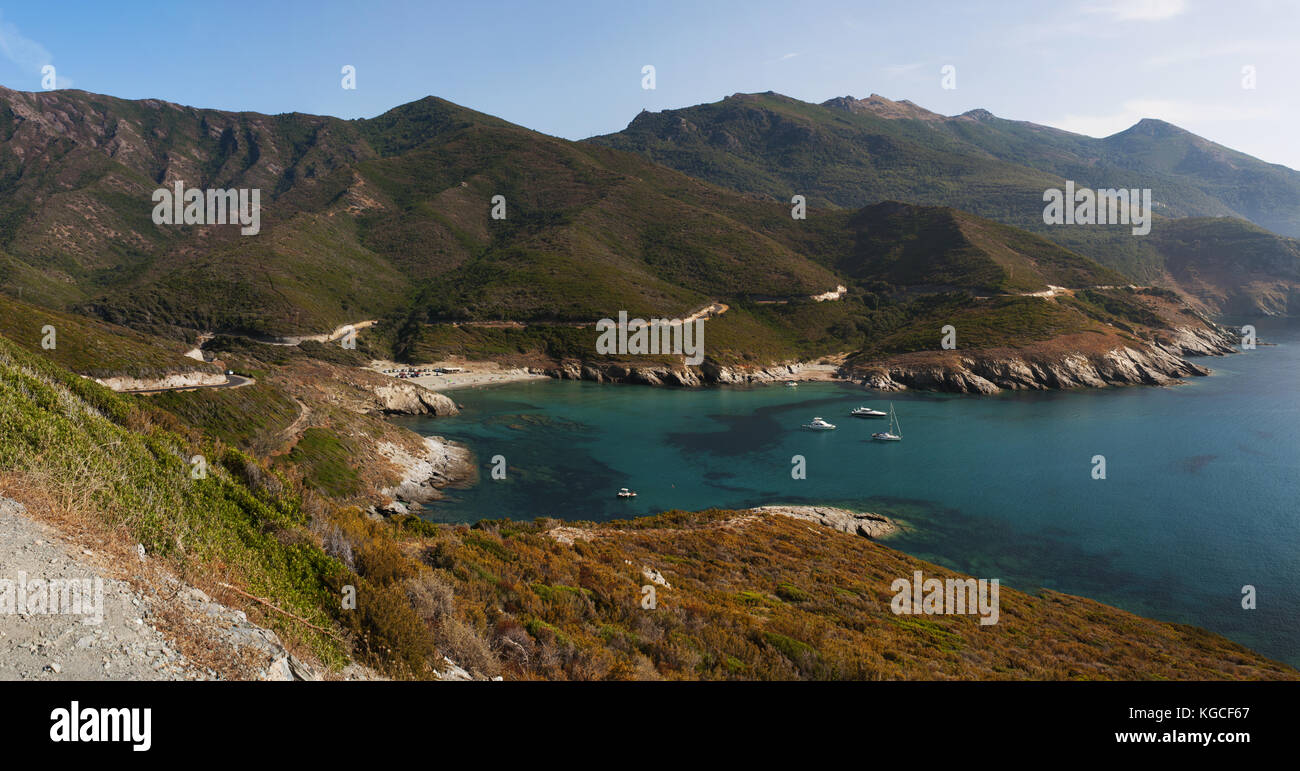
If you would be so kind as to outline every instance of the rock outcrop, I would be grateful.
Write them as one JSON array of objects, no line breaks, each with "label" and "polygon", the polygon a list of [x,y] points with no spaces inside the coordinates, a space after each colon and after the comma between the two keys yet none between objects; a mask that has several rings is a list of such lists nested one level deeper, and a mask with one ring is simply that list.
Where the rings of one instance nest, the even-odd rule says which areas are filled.
[{"label": "rock outcrop", "polygon": [[621,363],[596,363],[565,360],[555,367],[539,370],[544,374],[561,379],[668,386],[697,387],[718,384],[738,384],[778,382],[801,377],[801,373],[813,368],[826,369],[822,366],[804,362],[788,362],[749,368],[724,366],[707,360],[697,367],[661,364],[632,365]]},{"label": "rock outcrop", "polygon": [[661,572],[648,566],[642,566],[642,576],[653,583],[668,588],[672,587],[664,577]]},{"label": "rock outcrop", "polygon": [[381,494],[401,502],[421,504],[441,498],[440,488],[470,480],[476,472],[470,451],[466,447],[437,436],[424,438],[424,446],[421,452],[412,452],[392,442],[381,442],[378,446],[379,452],[399,469],[402,478],[395,486],[382,490]]},{"label": "rock outcrop", "polygon": [[765,515],[774,514],[812,522],[852,535],[857,535],[871,539],[883,538],[897,531],[898,526],[886,517],[877,514],[832,507],[818,506],[796,506],[773,505],[751,508],[751,512]]},{"label": "rock outcrop", "polygon": [[373,395],[379,410],[391,414],[406,414],[410,415],[429,414],[437,416],[457,415],[458,409],[453,401],[447,396],[414,383],[396,381],[390,384],[367,387]]},{"label": "rock outcrop", "polygon": [[1123,385],[1171,385],[1186,377],[1208,375],[1211,370],[1185,360],[1184,356],[1220,355],[1235,352],[1231,338],[1223,333],[1204,328],[1179,327],[1144,345],[1118,347],[1095,353],[1064,353],[1054,356],[1038,353],[1020,355],[1016,351],[995,352],[983,351],[901,356],[882,364],[861,366],[845,374],[872,390],[889,391],[912,389],[967,393],[991,394],[1003,390],[1040,390]]},{"label": "rock outcrop", "polygon": [[255,662],[252,672],[257,679],[280,681],[305,680],[321,680],[321,676],[310,666],[289,653],[275,631],[251,623],[243,611],[234,609],[215,601],[204,592],[169,578],[163,580],[166,587],[186,610],[189,623],[201,623],[210,642],[237,651],[244,662]]},{"label": "rock outcrop", "polygon": [[[835,376],[878,391],[923,390],[963,393],[992,394],[1004,390],[1042,390],[1125,385],[1171,385],[1186,377],[1209,375],[1211,370],[1185,360],[1186,356],[1222,355],[1235,352],[1233,337],[1209,326],[1186,326],[1169,329],[1149,342],[1120,345],[1105,351],[1048,353],[1010,349],[930,352],[899,355],[880,362],[835,369]],[[750,384],[802,379],[807,370],[829,368],[804,362],[788,362],[758,367],[733,367],[706,361],[697,367],[657,363],[644,365],[566,360],[557,366],[540,371],[555,378],[668,386],[697,387],[718,384]]]}]

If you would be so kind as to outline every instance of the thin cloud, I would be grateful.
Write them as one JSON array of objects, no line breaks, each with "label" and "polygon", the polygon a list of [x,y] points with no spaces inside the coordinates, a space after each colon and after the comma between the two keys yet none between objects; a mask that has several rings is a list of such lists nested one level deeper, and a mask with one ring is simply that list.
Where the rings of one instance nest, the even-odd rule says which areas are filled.
[{"label": "thin cloud", "polygon": [[1231,56],[1256,58],[1287,50],[1275,43],[1260,41],[1242,41],[1233,43],[1195,48],[1189,47],[1150,57],[1144,63],[1150,67],[1165,67],[1190,63]]},{"label": "thin cloud", "polygon": [[1131,35],[1131,28],[1123,26],[1121,22],[1142,21],[1163,21],[1181,16],[1187,9],[1186,0],[1096,0],[1091,3],[1042,21],[1029,21],[1013,26],[1008,32],[1008,40],[1020,45],[1039,44],[1060,39],[1085,37],[1112,40]]},{"label": "thin cloud", "polygon": [[[15,25],[0,18],[0,54],[14,64],[38,77],[42,76],[42,67],[53,63],[53,56],[42,44],[25,36]],[[73,81],[58,75],[56,85],[59,89],[71,87]]]},{"label": "thin cloud", "polygon": [[1119,112],[1103,115],[1067,115],[1062,119],[1046,122],[1046,124],[1063,130],[1095,137],[1106,137],[1125,130],[1144,118],[1154,118],[1185,127],[1189,124],[1204,123],[1214,121],[1240,121],[1274,119],[1278,117],[1278,111],[1272,108],[1252,108],[1244,109],[1238,106],[1157,100],[1132,100],[1124,102]]},{"label": "thin cloud", "polygon": [[911,63],[909,64],[901,64],[889,65],[884,68],[885,72],[890,76],[896,76],[903,75],[916,70],[922,67],[923,63]]},{"label": "thin cloud", "polygon": [[1106,15],[1115,21],[1160,21],[1177,17],[1186,11],[1186,0],[1105,0],[1105,2],[1099,2],[1085,8],[1088,12]]}]

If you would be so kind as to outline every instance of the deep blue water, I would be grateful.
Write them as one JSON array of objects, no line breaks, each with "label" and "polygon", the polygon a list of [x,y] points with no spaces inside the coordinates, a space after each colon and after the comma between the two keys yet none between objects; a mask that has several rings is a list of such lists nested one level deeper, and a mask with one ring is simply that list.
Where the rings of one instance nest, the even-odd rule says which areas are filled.
[{"label": "deep blue water", "polygon": [[[1098,599],[1147,616],[1203,626],[1295,666],[1300,661],[1300,324],[1257,324],[1263,339],[1279,343],[1235,356],[1202,359],[1216,374],[1173,388],[1140,387],[977,397],[912,393],[880,394],[838,383],[687,390],[540,380],[450,393],[465,408],[459,417],[403,421],[417,431],[462,440],[475,451],[482,471],[478,486],[453,492],[424,512],[433,521],[550,517],[603,520],[678,509],[733,508],[776,502],[814,502],[875,511],[900,519],[910,528],[888,544],[919,557],[1026,590],[1041,586]],[[885,444],[868,439],[885,421],[851,419],[848,410],[862,403],[885,410],[894,402],[905,441]],[[799,427],[814,416],[823,416],[839,430],[813,433]],[[492,480],[489,460],[498,453],[507,459],[507,479]],[[806,457],[807,479],[790,478],[794,454]],[[1242,586],[1257,590],[1258,609],[1241,609]],[[1106,459],[1106,480],[1091,478],[1095,454]],[[633,501],[614,497],[624,485],[640,493]]]}]

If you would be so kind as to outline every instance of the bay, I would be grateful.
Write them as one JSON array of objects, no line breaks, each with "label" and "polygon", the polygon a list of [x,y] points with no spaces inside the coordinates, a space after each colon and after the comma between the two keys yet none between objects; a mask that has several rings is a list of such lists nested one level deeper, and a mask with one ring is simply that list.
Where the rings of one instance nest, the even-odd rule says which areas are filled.
[{"label": "bay", "polygon": [[[608,520],[677,509],[738,508],[770,503],[817,503],[878,512],[899,519],[907,528],[887,545],[924,559],[1032,592],[1041,587],[1093,598],[1153,618],[1202,626],[1280,660],[1300,667],[1300,451],[1300,323],[1255,322],[1266,345],[1235,356],[1200,359],[1216,373],[1169,389],[1143,387],[971,396],[918,393],[880,394],[839,383],[679,389],[564,381],[534,381],[450,392],[464,410],[457,417],[400,421],[420,433],[446,436],[471,446],[480,467],[480,482],[427,507],[423,514],[435,522],[471,522],[486,518]],[[863,404],[886,411],[893,402],[905,440],[895,443],[872,442],[869,433],[885,429],[886,421],[849,418],[848,410]],[[839,426],[836,431],[812,432],[800,428],[817,415]],[[1247,611],[1241,602],[1243,587],[1254,586],[1258,607]],[[506,479],[491,478],[491,459],[505,458]],[[796,454],[806,461],[806,479],[791,478]],[[1105,457],[1106,479],[1094,479],[1095,455]],[[614,497],[620,486],[639,492],[634,500]]]}]

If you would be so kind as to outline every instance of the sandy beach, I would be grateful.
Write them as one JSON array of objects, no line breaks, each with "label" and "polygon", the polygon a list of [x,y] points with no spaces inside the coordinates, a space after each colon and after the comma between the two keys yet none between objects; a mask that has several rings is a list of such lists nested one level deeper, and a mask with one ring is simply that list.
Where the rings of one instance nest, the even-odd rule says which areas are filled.
[{"label": "sandy beach", "polygon": [[836,376],[839,369],[839,364],[809,364],[796,365],[795,371],[792,372],[784,379],[795,382],[828,381],[842,380]]},{"label": "sandy beach", "polygon": [[[405,382],[412,382],[434,391],[445,391],[463,388],[478,387],[530,380],[544,379],[550,376],[526,367],[506,367],[492,361],[470,361],[454,359],[415,365],[401,364],[389,361],[377,360],[371,362],[370,369],[383,374],[388,370],[431,370],[437,368],[460,368],[459,372],[431,374],[405,378]],[[777,383],[788,381],[834,381],[839,368],[838,364],[822,363],[800,363],[778,367],[771,367],[766,370],[768,382]]]},{"label": "sandy beach", "polygon": [[494,362],[452,360],[412,365],[407,365],[384,361],[371,362],[370,368],[381,373],[388,369],[402,370],[411,369],[426,370],[438,368],[461,368],[460,372],[433,374],[405,378],[405,382],[412,382],[434,391],[441,391],[547,378],[547,375],[530,371],[526,368],[515,368],[503,367]]}]

